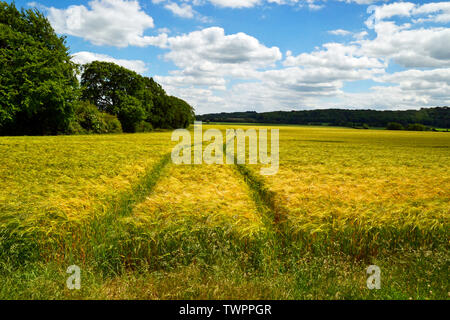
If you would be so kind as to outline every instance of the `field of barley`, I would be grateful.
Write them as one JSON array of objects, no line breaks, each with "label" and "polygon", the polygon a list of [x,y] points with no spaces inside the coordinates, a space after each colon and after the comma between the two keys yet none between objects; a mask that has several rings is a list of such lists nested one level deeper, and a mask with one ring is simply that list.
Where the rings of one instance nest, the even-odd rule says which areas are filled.
[{"label": "field of barley", "polygon": [[[170,156],[176,142],[171,141],[172,132],[120,135],[37,137],[0,137],[0,299],[357,299],[450,299],[449,269],[450,265],[450,135],[445,132],[401,132],[301,126],[279,126],[203,125],[203,130],[214,129],[280,129],[278,174],[267,176],[260,175],[261,165],[174,165]],[[66,286],[67,268],[75,264],[82,269],[81,290],[69,290]],[[366,269],[372,264],[381,268],[381,290],[368,290]]]}]

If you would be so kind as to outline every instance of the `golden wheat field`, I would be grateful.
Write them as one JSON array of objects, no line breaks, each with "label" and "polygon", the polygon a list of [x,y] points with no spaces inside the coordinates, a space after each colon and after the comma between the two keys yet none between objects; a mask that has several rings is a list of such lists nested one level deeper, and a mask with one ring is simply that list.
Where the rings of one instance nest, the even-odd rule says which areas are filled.
[{"label": "golden wheat field", "polygon": [[9,218],[30,224],[31,227],[39,227],[36,221],[44,223],[47,228],[52,228],[54,219],[68,223],[81,221],[101,211],[103,206],[124,189],[128,188],[165,153],[170,152],[170,132],[145,135],[74,136],[48,137],[0,137],[2,149],[0,168],[0,211],[2,215],[2,222],[8,222]]},{"label": "golden wheat field", "polygon": [[347,238],[342,242],[355,252],[363,247],[367,250],[376,251],[397,242],[424,244],[434,242],[438,237],[443,241],[449,240],[450,196],[450,142],[447,133],[432,134],[412,132],[396,132],[369,130],[333,129],[297,127],[282,129],[280,135],[280,169],[278,173],[264,178],[268,188],[275,193],[276,206],[287,223],[292,233],[304,233],[322,238],[341,236]]},{"label": "golden wheat field", "polygon": [[[443,132],[399,132],[318,127],[284,126],[276,127],[262,126],[258,128],[280,129],[280,166],[277,174],[268,176],[259,175],[261,165],[174,165],[169,158],[174,143],[170,131],[145,134],[55,137],[0,137],[0,222],[1,258],[0,281],[10,284],[0,290],[3,298],[215,298],[273,299],[406,298],[447,298],[450,292],[448,280],[450,227],[450,136]],[[385,267],[386,280],[384,291],[370,292],[365,288],[365,269],[371,262]],[[65,269],[71,264],[76,264],[86,271],[86,284],[79,293],[68,292],[64,285]],[[205,125],[202,129],[256,128],[245,125]]]},{"label": "golden wheat field", "polygon": [[164,225],[170,224],[181,225],[181,221],[188,219],[195,219],[199,225],[208,226],[218,226],[222,228],[232,230],[244,237],[249,237],[253,234],[257,233],[264,227],[261,216],[258,214],[256,206],[249,195],[249,188],[245,183],[230,166],[218,165],[202,166],[193,165],[189,166],[173,166],[168,173],[158,184],[149,197],[135,208],[132,215],[133,219],[144,221],[154,227],[163,228]]}]

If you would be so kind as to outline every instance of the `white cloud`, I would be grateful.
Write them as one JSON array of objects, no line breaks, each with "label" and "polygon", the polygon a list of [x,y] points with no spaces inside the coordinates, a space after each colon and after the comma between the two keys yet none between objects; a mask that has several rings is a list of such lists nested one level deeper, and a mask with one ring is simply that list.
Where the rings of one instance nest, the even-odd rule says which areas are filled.
[{"label": "white cloud", "polygon": [[388,0],[339,0],[337,1],[349,3],[354,3],[362,5],[366,5],[371,4],[378,2],[385,1],[390,1]]},{"label": "white cloud", "polygon": [[297,56],[288,56],[285,60],[283,65],[287,66],[321,67],[325,67],[342,70],[351,70],[364,69],[383,68],[387,66],[377,58],[373,58],[363,55],[358,47],[354,45],[346,45],[338,43],[328,43],[323,46],[324,50],[317,50],[310,53],[303,53]]},{"label": "white cloud", "polygon": [[[450,100],[450,69],[422,70],[410,70],[389,75],[383,75],[380,80],[394,84],[374,86],[368,92],[349,93],[342,90],[342,80],[332,81],[324,72],[322,80],[318,75],[306,75],[295,68],[266,72],[264,80],[237,84],[227,91],[221,94],[214,94],[208,91],[210,102],[198,96],[184,96],[191,101],[195,101],[199,113],[208,113],[226,110],[231,111],[253,110],[264,111],[302,109],[346,108],[357,108],[388,109],[393,110],[440,106],[447,105]],[[299,79],[311,81],[328,81],[326,82],[306,82],[302,84],[297,82]],[[176,89],[172,92],[181,95],[185,93]],[[219,102],[213,101],[212,96],[216,97]],[[336,74],[336,78],[340,79],[340,75]]]},{"label": "white cloud", "polygon": [[252,7],[261,3],[261,1],[259,0],[209,0],[209,2],[215,5],[220,7],[239,8],[248,8]]},{"label": "white cloud", "polygon": [[[319,10],[325,6],[322,4],[317,4],[318,0],[206,0],[215,5],[220,7],[237,8],[249,8],[266,3],[272,4],[283,5],[294,5],[305,6],[312,10]],[[348,3],[352,3],[361,4],[365,5],[374,3],[380,1],[388,1],[386,0],[337,0],[340,1],[344,1]],[[204,3],[204,1],[200,1],[199,3]],[[160,0],[158,1],[164,1]]]},{"label": "white cloud", "polygon": [[321,9],[325,6],[323,5],[318,5],[313,3],[309,3],[308,6],[308,8],[312,11],[316,11]]},{"label": "white cloud", "polygon": [[440,2],[438,3],[428,3],[421,6],[417,6],[413,11],[412,14],[417,15],[425,14],[429,14],[428,17],[418,19],[418,22],[431,21],[441,23],[446,23],[450,22],[450,2]]},{"label": "white cloud", "polygon": [[428,28],[412,29],[400,27],[391,22],[382,22],[376,25],[375,30],[378,36],[373,40],[365,40],[361,41],[362,50],[368,55],[380,57],[384,59],[390,59],[403,66],[408,68],[417,67],[437,67],[450,66],[450,51],[449,47],[450,39],[450,28]]},{"label": "white cloud", "polygon": [[225,35],[224,29],[217,27],[211,27],[199,31],[195,31],[185,35],[172,37],[168,40],[171,50],[165,57],[175,62],[178,66],[183,67],[190,66],[198,60],[216,64],[240,65],[248,63],[253,65],[264,66],[271,64],[281,59],[281,54],[278,48],[275,47],[269,48],[263,45],[255,38],[244,33],[240,33],[229,35]]},{"label": "white cloud", "polygon": [[185,18],[193,18],[195,13],[195,11],[193,10],[191,5],[185,4],[178,5],[178,4],[174,2],[171,2],[163,6],[167,9],[171,11],[174,15],[179,16]]},{"label": "white cloud", "polygon": [[88,7],[81,5],[71,5],[67,9],[47,8],[49,20],[57,33],[70,35],[80,37],[96,45],[107,45],[119,47],[125,47],[130,45],[137,46],[143,46],[160,44],[165,41],[163,35],[155,37],[148,36],[144,36],[144,30],[155,27],[153,19],[142,10],[138,1],[116,0],[93,0],[88,2]]},{"label": "white cloud", "polygon": [[338,29],[329,31],[327,32],[334,35],[345,36],[351,34],[351,32],[346,30],[341,29]]},{"label": "white cloud", "polygon": [[[178,0],[179,3],[183,4],[190,3],[194,6],[201,6],[207,4],[211,4],[215,6],[220,8],[243,9],[270,4],[281,5],[288,5],[307,8],[312,11],[318,10],[322,9],[325,5],[323,4],[327,0]],[[336,0],[339,1],[344,1],[350,3],[365,4],[363,5],[374,3],[378,1],[388,1],[386,0]],[[179,10],[173,5],[176,0],[151,0],[155,4],[166,4],[165,7],[169,3],[173,9]]]},{"label": "white cloud", "polygon": [[358,40],[361,40],[365,38],[368,34],[368,32],[366,31],[362,31],[358,33],[354,33],[353,35],[353,39],[354,38]]},{"label": "white cloud", "polygon": [[[169,52],[165,57],[179,67],[167,76],[158,78],[172,94],[177,94],[194,104],[200,113],[222,110],[233,110],[252,109],[262,111],[281,109],[343,107],[389,109],[402,109],[444,105],[450,101],[449,72],[450,62],[449,37],[450,29],[446,27],[423,25],[424,20],[436,22],[443,21],[448,4],[418,5],[407,3],[394,3],[370,8],[366,25],[374,31],[375,37],[369,35],[368,30],[353,32],[341,29],[331,30],[331,34],[344,36],[351,35],[354,40],[349,43],[327,43],[313,51],[295,54],[288,50],[280,68],[276,63],[282,59],[278,49],[265,47],[256,39],[245,34],[225,35],[221,28],[211,28],[168,39]],[[345,83],[371,79],[379,84],[372,87],[365,92],[350,93],[345,91]],[[428,70],[411,69],[391,74],[385,72],[391,60],[407,68],[432,68]],[[401,24],[390,20],[398,17],[411,21]],[[272,0],[278,4],[286,4],[285,0]],[[357,1],[367,3],[373,1]]]},{"label": "white cloud", "polygon": [[[230,110],[235,106],[240,106],[247,101],[251,101],[252,107],[261,110],[293,107],[300,103],[304,105],[316,103],[318,98],[336,97],[340,94],[345,81],[354,81],[373,78],[374,76],[384,74],[385,64],[378,59],[364,56],[358,51],[358,47],[332,43],[324,45],[323,50],[293,56],[289,50],[283,63],[286,68],[274,69],[282,56],[277,47],[269,48],[261,44],[257,39],[242,33],[227,36],[222,28],[209,28],[185,35],[168,39],[170,51],[165,57],[173,62],[180,69],[171,72],[171,76],[155,77],[173,94],[177,94],[198,107],[199,112],[211,112],[220,100],[221,108]],[[192,87],[208,90],[208,100],[187,94]],[[245,83],[233,84],[236,79],[245,80]],[[215,95],[216,99],[212,99],[210,95]],[[226,79],[232,79],[231,83]]]},{"label": "white cloud", "polygon": [[384,19],[393,17],[394,16],[398,16],[409,17],[412,10],[415,6],[413,3],[405,2],[395,2],[397,3],[386,4],[382,6],[370,6],[367,11],[368,13],[372,13],[371,17],[365,22],[369,27],[373,27],[373,25]]},{"label": "white cloud", "polygon": [[431,70],[409,70],[382,76],[380,80],[396,84],[393,86],[373,86],[369,92],[359,93],[341,93],[341,99],[348,102],[350,106],[361,108],[364,107],[388,109],[410,109],[410,108],[442,106],[447,104],[450,100],[450,68],[443,68]]},{"label": "white cloud", "polygon": [[[405,2],[399,2],[369,7],[365,26],[356,32],[339,29],[328,31],[333,35],[349,37],[335,39],[343,42],[326,43],[310,52],[294,52],[287,50],[284,60],[279,48],[264,44],[254,37],[244,33],[226,34],[224,29],[217,27],[207,28],[176,36],[168,36],[169,30],[159,28],[160,36],[146,36],[144,31],[154,27],[153,19],[144,12],[137,1],[115,0],[93,0],[86,6],[72,6],[64,10],[52,8],[48,9],[50,19],[58,32],[81,37],[97,45],[130,46],[156,46],[168,50],[162,57],[177,67],[164,76],[155,76],[156,80],[162,84],[169,94],[177,95],[197,107],[198,113],[232,110],[252,109],[262,111],[281,109],[343,107],[392,109],[442,105],[448,104],[450,100],[450,28],[444,24],[449,21],[450,7],[449,2],[431,3],[422,5]],[[202,19],[201,15],[193,9],[208,2],[219,7],[238,8],[247,8],[266,3],[303,6],[318,5],[320,1],[274,0],[227,1],[223,0],[153,0],[180,17]],[[147,69],[144,61],[115,59],[109,56],[87,52],[75,53],[73,60],[81,64],[95,60],[113,62],[141,73]],[[377,84],[364,92],[353,93],[345,92],[346,83],[372,79]],[[393,61],[408,70],[389,74],[388,67]],[[348,0],[356,3],[365,4],[376,2],[369,0]]]},{"label": "white cloud", "polygon": [[360,42],[363,52],[368,55],[382,58],[386,60],[390,59],[403,66],[408,68],[417,67],[439,67],[450,66],[450,28],[446,27],[430,26],[426,27],[420,23],[425,20],[419,19],[399,25],[394,21],[387,21],[386,19],[397,17],[402,17],[411,18],[419,16],[425,13],[429,14],[426,19],[429,21],[437,22],[442,19],[442,12],[450,12],[450,4],[445,2],[421,5],[400,2],[376,7],[372,6],[367,11],[372,14],[366,22],[367,26],[375,31],[377,37],[372,40],[367,39]]},{"label": "white cloud", "polygon": [[368,35],[367,31],[356,32],[352,32],[345,30],[341,29],[338,29],[334,30],[328,31],[328,33],[333,35],[340,36],[346,36],[350,35],[354,38],[358,40],[360,40],[367,36]]},{"label": "white cloud", "polygon": [[[200,6],[209,3],[215,6],[225,8],[251,8],[264,2],[261,0],[179,0],[179,4],[174,0],[151,0],[155,4],[164,4],[165,9],[168,9],[176,14],[176,15],[184,17],[183,15],[174,12],[179,12],[184,11],[185,15],[187,11],[193,10],[191,6],[186,3],[190,2],[194,6]],[[287,0],[290,1],[297,1],[295,0]],[[191,7],[189,10],[188,6]],[[267,1],[272,2],[271,0]]]},{"label": "white cloud", "polygon": [[[442,88],[442,86],[450,86],[450,68],[437,68],[439,69],[427,70],[419,70],[413,69],[395,73],[391,74],[386,74],[379,78],[385,82],[389,82],[398,83],[402,89],[419,90],[433,88]],[[447,94],[450,98],[450,90],[448,90]]]},{"label": "white cloud", "polygon": [[173,15],[183,18],[190,19],[194,18],[201,22],[206,23],[210,23],[213,21],[210,17],[204,16],[195,10],[194,10],[193,6],[197,6],[205,4],[204,0],[182,0],[177,2],[176,0],[151,0],[155,4],[163,4],[165,9],[171,11]]},{"label": "white cloud", "polygon": [[72,61],[78,64],[83,65],[90,62],[94,61],[98,61],[111,62],[141,74],[147,71],[146,63],[140,60],[136,60],[116,59],[107,55],[89,52],[83,51],[72,55]]},{"label": "white cloud", "polygon": [[[433,21],[431,22],[445,23],[450,22],[450,2],[443,2],[429,3],[421,5],[408,2],[394,2],[396,3],[386,4],[382,6],[370,6],[368,9],[368,13],[373,13],[365,23],[370,27],[371,27],[385,19],[395,17],[418,17],[413,22],[415,23],[420,22]],[[429,15],[426,17],[420,17],[426,14]]]},{"label": "white cloud", "polygon": [[156,31],[158,31],[158,33],[163,34],[167,34],[171,33],[171,30],[169,28],[165,27],[164,28],[160,28]]},{"label": "white cloud", "polygon": [[169,76],[156,76],[155,79],[163,85],[170,94],[178,95],[192,104],[201,112],[219,104],[225,107],[232,99],[228,98],[226,104],[221,96],[229,94],[228,86],[230,81],[234,82],[238,79],[249,80],[259,79],[263,74],[264,70],[274,67],[276,63],[282,59],[282,54],[277,47],[266,47],[255,38],[244,33],[226,35],[222,28],[213,27],[167,39],[169,51],[164,57],[174,63],[180,69],[172,71]]},{"label": "white cloud", "polygon": [[171,72],[169,76],[159,78],[164,84],[172,86],[188,86],[192,85],[213,87],[222,90],[226,89],[226,78],[252,79],[258,74],[258,69],[263,69],[272,66],[283,57],[278,47],[269,48],[260,43],[257,39],[244,33],[226,35],[223,29],[218,27],[212,27],[182,35],[168,38],[169,53],[165,54],[164,58],[173,62],[179,69]]}]

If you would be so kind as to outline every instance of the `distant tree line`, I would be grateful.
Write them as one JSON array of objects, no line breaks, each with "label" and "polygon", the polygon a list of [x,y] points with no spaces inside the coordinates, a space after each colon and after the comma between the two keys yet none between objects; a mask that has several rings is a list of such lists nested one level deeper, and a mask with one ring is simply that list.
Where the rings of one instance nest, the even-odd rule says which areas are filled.
[{"label": "distant tree line", "polygon": [[[183,100],[167,95],[163,88],[151,78],[144,77],[132,71],[111,63],[95,61],[84,66],[79,66],[72,62],[64,37],[57,36],[46,17],[36,9],[18,10],[15,5],[0,1],[0,135],[33,135],[126,132],[136,132],[149,131],[155,128],[183,128],[189,126],[195,117],[193,108]],[[81,75],[81,85],[77,76]]]},{"label": "distant tree line", "polygon": [[286,112],[282,111],[259,113],[253,111],[199,115],[195,118],[200,121],[211,122],[235,122],[258,123],[285,124],[314,125],[322,125],[341,126],[358,128],[381,127],[387,127],[389,124],[398,123],[397,130],[409,129],[411,130],[418,129],[420,125],[439,128],[450,128],[450,107],[437,107],[435,108],[423,108],[419,110],[393,111],[357,110],[333,109],[328,109]]},{"label": "distant tree line", "polygon": [[390,122],[386,127],[387,130],[398,130],[417,131],[426,131],[435,130],[435,128],[431,128],[422,124],[415,123],[413,124],[408,124],[407,126],[403,126],[402,124],[395,122]]}]

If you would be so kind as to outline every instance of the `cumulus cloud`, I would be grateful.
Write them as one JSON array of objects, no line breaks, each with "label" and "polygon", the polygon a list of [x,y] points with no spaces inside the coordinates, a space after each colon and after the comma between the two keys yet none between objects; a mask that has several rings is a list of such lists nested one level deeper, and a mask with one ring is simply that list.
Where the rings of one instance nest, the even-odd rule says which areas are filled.
[{"label": "cumulus cloud", "polygon": [[[397,2],[368,7],[366,23],[357,31],[338,29],[328,31],[332,35],[349,37],[336,38],[336,42],[326,43],[310,52],[297,52],[287,51],[284,58],[278,47],[271,46],[246,33],[227,34],[223,28],[213,27],[169,37],[167,29],[160,29],[159,36],[146,36],[145,31],[154,27],[153,19],[144,12],[137,1],[117,0],[91,0],[87,6],[72,6],[66,9],[48,8],[48,15],[57,32],[81,37],[97,45],[128,46],[156,46],[167,50],[161,57],[177,67],[163,76],[155,75],[155,79],[162,84],[169,94],[177,95],[194,105],[199,113],[232,110],[252,109],[262,111],[281,109],[343,107],[397,109],[449,104],[450,98],[450,28],[444,24],[449,22],[450,6],[448,2],[430,3],[421,5],[407,2]],[[266,3],[282,5],[317,5],[318,1],[276,0],[225,1],[221,0],[151,0],[160,4],[177,16],[189,19],[202,17],[194,8],[208,2],[219,7],[247,8]],[[76,62],[84,63],[96,60],[113,62],[141,73],[145,72],[146,66],[142,60],[121,60],[105,55],[88,52],[77,52],[72,59]],[[347,83],[365,80],[377,84],[363,92],[349,93],[345,89]],[[394,62],[407,70],[388,74],[388,68]],[[376,2],[370,0],[348,0],[362,5]]]},{"label": "cumulus cloud", "polygon": [[260,5],[266,2],[278,4],[295,3],[299,2],[299,0],[177,0],[181,5],[177,5],[176,0],[151,0],[155,4],[163,4],[168,10],[168,3],[171,7],[176,8],[175,5],[180,6],[186,6],[186,3],[190,3],[194,6],[201,6],[207,4],[211,4],[218,7],[223,8],[236,8],[234,9],[251,8]]},{"label": "cumulus cloud", "polygon": [[323,50],[317,50],[310,53],[303,53],[297,56],[289,55],[284,62],[284,66],[328,67],[336,69],[345,70],[370,69],[371,68],[384,68],[386,65],[376,58],[365,56],[356,45],[347,45],[339,43],[328,43],[323,45]]},{"label": "cumulus cloud", "polygon": [[[205,0],[215,5],[220,7],[237,8],[249,8],[266,3],[270,4],[285,5],[295,5],[304,6],[312,10],[318,10],[323,8],[324,4],[317,4],[318,0]],[[344,1],[349,3],[364,4],[370,4],[374,3],[378,1],[386,1],[384,0],[337,0],[340,1]],[[198,4],[202,3],[202,1],[196,1]]]},{"label": "cumulus cloud", "polygon": [[412,14],[416,16],[428,14],[428,16],[424,18],[420,18],[416,21],[419,22],[431,21],[439,23],[446,23],[450,22],[450,2],[441,2],[437,3],[428,3],[421,6],[416,6],[413,11]]},{"label": "cumulus cloud", "polygon": [[415,6],[413,3],[403,2],[394,3],[388,4],[381,6],[372,6],[368,8],[367,12],[372,14],[366,22],[368,27],[372,27],[378,22],[387,18],[390,18],[394,16],[398,16],[409,17],[412,10]]},{"label": "cumulus cloud", "polygon": [[192,0],[194,1],[187,0],[179,1],[179,3],[173,0],[151,0],[155,4],[163,4],[165,9],[171,11],[173,15],[179,17],[187,19],[196,19],[204,23],[212,22],[212,19],[210,17],[204,16],[195,10],[194,10],[193,6],[203,4],[202,0]]},{"label": "cumulus cloud", "polygon": [[196,18],[203,22],[210,22],[211,19],[202,15],[192,8],[195,6],[201,6],[209,3],[215,6],[222,8],[250,8],[262,3],[262,0],[177,0],[152,0],[152,3],[157,4],[163,4],[165,8],[172,12],[175,15],[184,18]]},{"label": "cumulus cloud", "polygon": [[373,40],[367,40],[361,41],[362,51],[369,55],[390,59],[399,64],[407,68],[418,67],[435,67],[450,66],[450,52],[449,48],[450,38],[450,28],[430,28],[410,29],[407,27],[399,26],[391,22],[383,22],[377,24],[374,29],[378,36]]},{"label": "cumulus cloud", "polygon": [[[239,9],[252,8],[257,6],[274,4],[275,5],[288,5],[308,8],[313,11],[318,10],[324,7],[324,3],[327,0],[178,0],[178,2],[184,4],[188,2],[195,6],[199,6],[207,4],[211,4],[220,8],[226,8]],[[344,1],[348,3],[354,3],[358,4],[365,5],[371,4],[380,1],[388,1],[386,0],[336,0],[339,1]],[[175,0],[152,0],[153,4],[169,3],[175,3]]]},{"label": "cumulus cloud", "polygon": [[140,60],[136,60],[116,59],[107,55],[89,52],[83,51],[82,52],[78,52],[72,55],[72,61],[78,64],[82,65],[94,61],[98,61],[111,62],[141,74],[147,71],[146,63]]},{"label": "cumulus cloud", "polygon": [[[200,112],[212,111],[219,101],[223,108],[232,108],[250,100],[253,107],[262,110],[269,108],[286,108],[301,104],[313,103],[314,99],[332,97],[340,94],[345,81],[354,81],[372,78],[376,75],[382,75],[386,66],[381,60],[361,55],[357,47],[334,43],[324,45],[323,49],[294,56],[289,51],[283,63],[284,68],[277,69],[275,63],[281,61],[282,55],[277,47],[269,48],[261,44],[257,39],[242,33],[226,36],[222,28],[210,28],[168,39],[170,51],[165,57],[181,69],[173,71],[169,76],[156,78],[173,94],[177,94],[199,106]],[[208,102],[201,97],[190,96],[186,95],[187,89],[194,87],[208,89]],[[227,85],[227,78],[245,80],[245,83]],[[223,92],[215,93],[216,99],[211,99],[211,94],[219,90]]]},{"label": "cumulus cloud", "polygon": [[277,47],[269,48],[260,43],[257,39],[242,32],[237,34],[225,35],[224,29],[219,27],[211,27],[200,31],[196,31],[183,35],[169,38],[168,42],[170,46],[171,52],[165,56],[176,63],[180,67],[185,67],[190,66],[197,61],[219,64],[248,64],[265,66],[281,59],[281,53]]},{"label": "cumulus cloud", "polygon": [[209,0],[209,2],[213,4],[221,7],[238,8],[249,8],[261,3],[261,0]]},{"label": "cumulus cloud", "polygon": [[191,5],[185,4],[178,5],[177,3],[172,2],[168,3],[164,6],[164,7],[172,12],[174,15],[179,16],[185,18],[193,18],[195,13],[195,11],[193,10]]},{"label": "cumulus cloud", "polygon": [[372,4],[377,2],[388,1],[390,0],[339,0],[337,1],[349,3],[354,3],[362,5],[367,5]]},{"label": "cumulus cloud", "polygon": [[224,29],[217,27],[212,27],[178,36],[169,38],[167,43],[170,50],[163,58],[172,61],[179,69],[171,72],[169,76],[159,78],[164,84],[172,86],[176,85],[180,86],[199,85],[209,86],[218,89],[225,90],[226,77],[244,79],[254,78],[258,74],[258,70],[272,66],[283,57],[277,46],[269,48],[262,44],[255,38],[243,33],[226,35]]},{"label": "cumulus cloud", "polygon": [[[243,54],[247,50],[236,50],[245,46],[238,42],[228,46],[219,45],[227,36],[222,31],[212,28],[179,37],[177,41],[168,39],[170,51],[166,56],[180,69],[172,71],[169,76],[158,78],[168,87],[168,91],[186,98],[197,106],[198,112],[215,112],[220,104],[220,110],[233,110],[252,109],[261,111],[279,109],[343,107],[359,108],[404,109],[448,104],[450,100],[449,73],[450,60],[449,35],[450,29],[444,26],[424,25],[426,19],[435,22],[443,20],[447,4],[439,3],[432,6],[399,3],[369,7],[366,25],[368,29],[355,32],[339,29],[329,31],[333,35],[350,36],[355,40],[345,43],[326,43],[313,51],[294,54],[288,50],[284,60],[280,60],[280,56],[266,47],[255,50],[262,59],[254,59],[251,54]],[[368,80],[379,83],[364,92],[349,93],[344,90],[346,83]],[[386,71],[392,61],[410,70],[390,74]],[[200,97],[188,94],[201,87],[206,96]],[[261,45],[257,39],[251,38],[255,45],[249,46],[256,48]],[[400,23],[394,19],[399,17],[410,21]],[[246,43],[250,35],[242,38],[242,43]],[[418,68],[430,68],[425,71]],[[189,52],[185,57],[182,52]],[[245,80],[240,82],[235,79]]]},{"label": "cumulus cloud", "polygon": [[375,86],[371,88],[369,92],[357,93],[347,93],[343,92],[340,97],[343,101],[347,101],[350,106],[361,108],[366,107],[388,109],[409,109],[412,107],[432,107],[447,104],[450,100],[450,68],[441,68],[432,70],[409,70],[395,73],[383,76],[380,80],[396,84],[393,86]]},{"label": "cumulus cloud", "polygon": [[[313,82],[300,85],[292,79],[298,78],[309,79],[303,75],[299,77],[295,75],[298,70],[280,70],[275,75],[270,71],[265,80],[237,84],[222,94],[214,94],[208,90],[208,98],[193,96],[184,96],[199,105],[198,111],[202,113],[217,112],[220,105],[220,110],[238,111],[247,110],[267,111],[280,110],[334,108],[368,108],[393,110],[441,106],[450,101],[450,72],[448,68],[432,70],[410,70],[383,76],[379,79],[390,83],[390,85],[380,85],[371,87],[368,91],[355,93],[345,92],[342,88],[342,84],[340,80],[330,82],[325,76],[322,80],[317,76],[314,81],[327,81],[325,82]],[[182,96],[185,92],[173,88],[173,92]]]},{"label": "cumulus cloud", "polygon": [[391,59],[402,66],[410,68],[415,67],[439,67],[450,66],[450,28],[437,26],[433,27],[425,27],[420,23],[424,21],[417,20],[402,24],[398,24],[392,20],[386,20],[395,17],[415,17],[428,13],[427,20],[435,22],[442,19],[443,12],[450,12],[450,6],[448,2],[419,5],[401,2],[375,7],[370,7],[368,11],[371,15],[365,24],[376,32],[376,39],[361,41],[362,50],[365,54],[386,59]]},{"label": "cumulus cloud", "polygon": [[415,17],[413,23],[430,21],[432,22],[445,23],[450,22],[450,2],[443,2],[429,3],[421,5],[408,2],[395,2],[390,4],[386,4],[382,6],[371,6],[368,8],[368,12],[373,14],[367,19],[366,24],[371,27],[383,20],[394,17]]},{"label": "cumulus cloud", "polygon": [[332,30],[327,32],[333,35],[345,36],[351,34],[351,32],[346,30],[340,29],[335,29],[337,30]]},{"label": "cumulus cloud", "polygon": [[146,14],[142,9],[138,1],[116,0],[93,0],[88,2],[88,7],[81,5],[74,5],[70,6],[66,9],[58,9],[53,7],[47,8],[49,20],[57,33],[70,35],[80,37],[96,45],[107,45],[119,47],[125,47],[130,45],[137,46],[160,45],[165,42],[165,35],[155,36],[144,36],[144,30],[154,27],[154,23],[153,18]]}]

